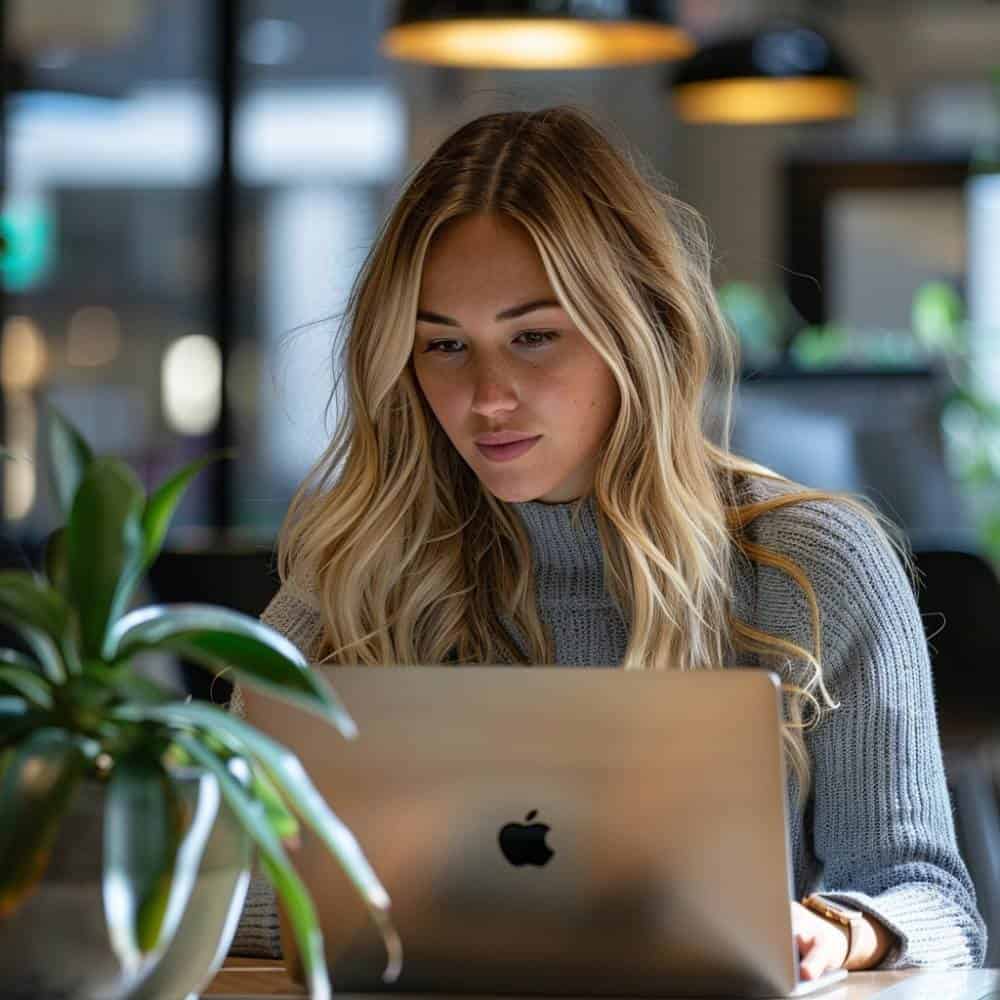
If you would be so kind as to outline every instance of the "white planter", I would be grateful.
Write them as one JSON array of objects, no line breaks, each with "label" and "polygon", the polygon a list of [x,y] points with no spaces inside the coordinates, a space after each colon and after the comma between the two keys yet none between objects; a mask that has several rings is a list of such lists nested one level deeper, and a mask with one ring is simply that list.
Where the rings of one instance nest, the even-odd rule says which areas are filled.
[{"label": "white planter", "polygon": [[[0,997],[9,1000],[177,1000],[194,995],[208,983],[224,960],[246,895],[251,861],[251,840],[222,801],[202,859],[197,882],[173,941],[154,967],[137,976],[125,974],[111,946],[105,924],[102,890],[104,786],[95,779],[85,780],[61,825],[46,872],[39,886],[0,927]],[[198,795],[205,794],[205,782],[216,782],[215,776],[192,768],[179,775],[181,792],[194,806]]]}]

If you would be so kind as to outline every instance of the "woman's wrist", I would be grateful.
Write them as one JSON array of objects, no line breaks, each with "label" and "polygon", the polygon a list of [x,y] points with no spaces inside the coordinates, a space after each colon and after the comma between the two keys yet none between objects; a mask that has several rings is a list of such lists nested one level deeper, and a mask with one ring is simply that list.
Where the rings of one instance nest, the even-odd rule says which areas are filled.
[{"label": "woman's wrist", "polygon": [[895,936],[879,921],[865,912],[860,926],[861,940],[857,947],[855,954],[846,966],[849,971],[858,971],[875,967],[884,959],[895,940]]},{"label": "woman's wrist", "polygon": [[829,925],[837,930],[843,941],[843,960],[840,965],[850,971],[859,971],[873,968],[882,961],[896,939],[881,923],[867,913],[863,913],[861,921],[856,924],[858,941],[851,941],[852,930],[837,921],[823,917]]},{"label": "woman's wrist", "polygon": [[830,950],[828,954],[829,968],[841,967],[853,971],[873,968],[881,962],[896,941],[896,937],[877,919],[846,900],[837,900],[818,892],[802,899],[803,906],[829,929],[827,935]]}]

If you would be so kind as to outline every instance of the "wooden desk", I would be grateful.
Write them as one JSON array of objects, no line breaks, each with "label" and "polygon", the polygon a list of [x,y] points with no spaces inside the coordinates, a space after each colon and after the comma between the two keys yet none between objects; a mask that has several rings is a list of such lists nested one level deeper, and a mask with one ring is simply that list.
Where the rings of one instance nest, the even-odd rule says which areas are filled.
[{"label": "wooden desk", "polygon": [[201,996],[206,997],[253,994],[278,997],[282,996],[301,997],[308,996],[304,988],[292,982],[280,961],[260,959],[228,957],[224,962],[222,968]]},{"label": "wooden desk", "polygon": [[[849,974],[847,982],[817,994],[817,1000],[869,1000],[896,983],[912,976],[926,977],[927,999],[948,1000],[950,996],[959,997],[962,984],[967,975],[987,978],[986,982],[976,984],[982,991],[975,996],[982,996],[992,989],[1000,991],[1000,970],[992,970],[989,974],[979,971],[968,974],[961,971],[941,972],[917,970],[894,972],[861,972]],[[228,958],[208,989],[202,993],[202,997],[243,997],[254,995],[263,997],[298,998],[307,996],[306,991],[288,978],[280,962],[257,959]]]}]

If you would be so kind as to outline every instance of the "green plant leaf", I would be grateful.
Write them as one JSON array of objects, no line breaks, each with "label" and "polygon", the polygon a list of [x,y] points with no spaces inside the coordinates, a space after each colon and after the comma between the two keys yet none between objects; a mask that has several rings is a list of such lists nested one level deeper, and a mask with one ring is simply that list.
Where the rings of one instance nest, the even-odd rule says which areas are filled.
[{"label": "green plant leaf", "polygon": [[261,766],[255,765],[252,769],[251,795],[263,804],[269,822],[272,828],[286,846],[298,846],[299,825],[294,815],[288,808],[280,793]]},{"label": "green plant leaf", "polygon": [[108,928],[113,947],[127,972],[132,973],[141,963],[143,955],[157,946],[171,888],[175,863],[185,822],[183,805],[172,782],[158,761],[141,751],[123,756],[116,762],[107,786],[104,819],[103,899]]},{"label": "green plant leaf", "polygon": [[118,661],[127,659],[143,649],[166,649],[213,670],[231,668],[235,675],[249,684],[300,705],[333,723],[346,738],[356,736],[356,726],[337,696],[319,673],[312,670],[296,646],[275,630],[254,618],[226,608],[199,604],[150,605],[133,611],[117,622],[108,635],[108,658]]},{"label": "green plant leaf", "polygon": [[0,749],[11,746],[25,734],[51,720],[49,715],[34,708],[29,701],[18,695],[0,695]]},{"label": "green plant leaf", "polygon": [[[1,650],[0,655],[0,686],[4,686],[25,698],[40,709],[47,710],[52,708],[53,702],[51,691],[49,686],[36,671],[34,662],[25,657],[19,657],[16,665],[10,665],[9,655],[15,652],[10,650]],[[30,668],[25,666],[24,663],[30,664]]]},{"label": "green plant leaf", "polygon": [[6,570],[0,572],[0,621],[14,629],[27,643],[39,661],[49,679],[56,683],[64,682],[67,672],[67,653],[72,653],[73,644],[70,625],[72,614],[66,600],[58,592],[51,588],[45,578],[31,571]]},{"label": "green plant leaf", "polygon": [[23,731],[24,721],[36,713],[30,702],[22,696],[18,695],[0,694],[0,746],[9,745],[13,735]]},{"label": "green plant leaf", "polygon": [[63,518],[68,520],[76,492],[93,458],[93,453],[84,438],[68,420],[50,404],[48,441],[49,457],[49,472],[54,494],[57,499]]},{"label": "green plant leaf", "polygon": [[210,463],[226,458],[236,457],[236,449],[228,449],[211,453],[189,464],[177,472],[157,488],[150,496],[146,504],[142,519],[144,546],[142,570],[148,570],[160,553],[172,517],[186,489],[195,476]]},{"label": "green plant leaf", "polygon": [[88,674],[70,678],[64,687],[62,701],[74,707],[78,712],[78,716],[85,713],[96,721],[106,707],[115,700],[115,691],[107,685]]},{"label": "green plant leaf", "polygon": [[42,667],[46,677],[54,684],[64,683],[67,675],[66,667],[56,645],[50,637],[39,630],[27,625],[11,616],[0,611],[0,622],[9,626],[23,638]]},{"label": "green plant leaf", "polygon": [[65,526],[55,530],[49,537],[45,545],[44,560],[45,574],[51,586],[62,595],[68,596],[70,592],[69,587],[67,534]]},{"label": "green plant leaf", "polygon": [[129,662],[116,666],[110,666],[100,661],[87,661],[84,668],[84,673],[98,681],[128,701],[134,701],[144,704],[160,704],[172,702],[177,698],[177,693],[152,680],[137,673]]},{"label": "green plant leaf", "polygon": [[36,731],[16,747],[4,770],[0,788],[0,855],[4,862],[0,869],[0,920],[12,913],[42,878],[62,819],[83,774],[97,750],[95,742],[62,729],[44,728]]},{"label": "green plant leaf", "polygon": [[[146,958],[151,967],[170,945],[184,916],[197,881],[205,851],[220,811],[221,795],[218,780],[214,774],[199,768],[197,795],[192,813],[183,832],[176,856],[172,882],[156,947]],[[171,780],[176,780],[167,770]]]},{"label": "green plant leaf", "polygon": [[372,869],[354,835],[331,810],[309,778],[296,755],[249,724],[229,713],[205,703],[189,702],[147,709],[124,705],[112,714],[127,721],[153,720],[171,724],[187,724],[224,738],[233,752],[260,762],[268,777],[300,817],[313,829],[337,860],[354,885],[383,937],[388,957],[384,980],[389,982],[397,978],[402,962],[402,948],[390,916],[390,898]]},{"label": "green plant leaf", "polygon": [[331,992],[321,933],[315,907],[306,887],[292,866],[277,835],[268,822],[262,804],[252,798],[236,780],[224,764],[193,735],[178,733],[174,739],[196,762],[214,774],[219,781],[222,794],[235,815],[257,844],[265,872],[280,896],[292,925],[303,963],[307,988],[313,1000],[330,1000]]},{"label": "green plant leaf", "polygon": [[69,584],[72,603],[79,611],[82,653],[86,657],[102,657],[108,632],[125,610],[139,577],[143,548],[141,518],[145,500],[143,488],[129,467],[117,459],[97,457],[87,468],[74,498],[67,529]]},{"label": "green plant leaf", "polygon": [[41,631],[58,641],[67,633],[70,616],[68,605],[61,595],[50,587],[45,578],[29,570],[0,570],[0,608],[18,621]]},{"label": "green plant leaf", "polygon": [[44,671],[42,666],[28,656],[16,649],[0,648],[0,664],[10,666],[14,666],[43,675]]}]

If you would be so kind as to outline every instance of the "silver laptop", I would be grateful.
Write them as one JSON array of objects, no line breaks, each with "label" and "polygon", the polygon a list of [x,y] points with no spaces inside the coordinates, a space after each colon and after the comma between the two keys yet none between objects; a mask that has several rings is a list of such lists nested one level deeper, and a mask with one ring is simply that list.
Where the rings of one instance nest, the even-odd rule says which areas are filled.
[{"label": "silver laptop", "polygon": [[[325,667],[321,667],[361,730],[356,741],[347,742],[314,715],[246,689],[247,718],[295,752],[330,805],[353,831],[389,893],[404,949],[403,974],[392,986],[382,982],[385,950],[352,886],[326,850],[306,830],[294,859],[319,908],[333,987],[338,992],[394,992],[686,997],[800,997],[826,988],[847,975],[842,971],[800,984],[790,916],[792,890],[778,677],[769,671],[649,672],[567,667]],[[292,940],[283,922],[286,955]]]}]

